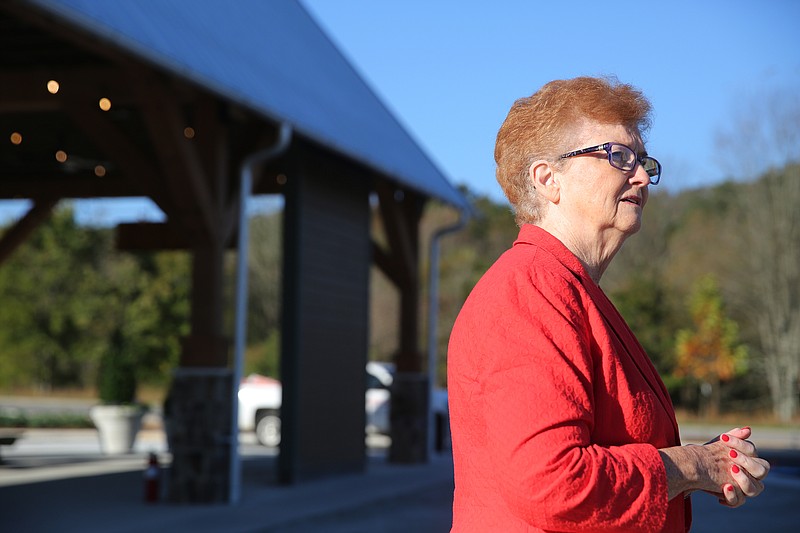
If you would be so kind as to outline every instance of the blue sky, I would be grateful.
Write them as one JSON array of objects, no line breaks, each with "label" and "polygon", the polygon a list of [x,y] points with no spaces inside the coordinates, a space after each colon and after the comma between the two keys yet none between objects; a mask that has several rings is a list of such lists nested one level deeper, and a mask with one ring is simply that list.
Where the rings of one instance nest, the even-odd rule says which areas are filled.
[{"label": "blue sky", "polygon": [[[736,167],[721,161],[737,159],[716,148],[716,138],[720,130],[731,127],[738,113],[780,88],[800,96],[800,0],[676,0],[668,1],[618,0],[612,2],[512,0],[300,0],[358,71],[431,158],[454,183],[465,183],[473,190],[502,202],[502,194],[494,179],[493,145],[496,132],[514,99],[533,93],[548,80],[585,75],[613,75],[642,89],[654,105],[654,124],[648,139],[648,151],[665,165],[661,187],[673,190],[716,183],[736,173]],[[82,222],[98,222],[116,217],[131,219],[154,218],[148,202],[117,203],[80,202],[78,214]]]},{"label": "blue sky", "polygon": [[800,95],[800,0],[662,1],[657,2],[618,0],[607,2],[423,0],[382,1],[366,0],[301,0],[346,56],[449,178],[501,201],[502,194],[494,179],[493,147],[496,133],[514,99],[531,94],[549,80],[585,75],[613,75],[642,89],[654,105],[654,123],[648,139],[648,151],[664,164],[663,186],[674,189],[704,185],[728,178],[735,169],[719,163],[721,155],[714,142],[721,128],[729,128],[733,117],[755,99],[763,98],[775,89],[794,88]]}]

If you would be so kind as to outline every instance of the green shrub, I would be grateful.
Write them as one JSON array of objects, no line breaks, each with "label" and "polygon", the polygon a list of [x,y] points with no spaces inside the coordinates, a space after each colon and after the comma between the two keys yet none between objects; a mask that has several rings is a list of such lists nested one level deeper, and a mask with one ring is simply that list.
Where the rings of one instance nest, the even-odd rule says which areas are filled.
[{"label": "green shrub", "polygon": [[136,365],[127,357],[124,352],[108,352],[102,357],[98,375],[98,393],[100,401],[105,404],[130,404],[135,402],[137,385],[136,372]]},{"label": "green shrub", "polygon": [[87,414],[77,413],[65,413],[40,413],[36,414],[20,413],[0,413],[0,427],[21,428],[92,428],[94,426]]}]

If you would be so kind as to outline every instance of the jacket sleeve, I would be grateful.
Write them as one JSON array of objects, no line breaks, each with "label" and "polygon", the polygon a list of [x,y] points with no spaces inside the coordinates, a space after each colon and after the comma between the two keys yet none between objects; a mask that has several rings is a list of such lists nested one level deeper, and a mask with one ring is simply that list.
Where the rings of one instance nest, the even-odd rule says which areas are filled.
[{"label": "jacket sleeve", "polygon": [[481,404],[486,428],[486,442],[502,496],[512,512],[526,522],[539,528],[563,531],[592,530],[621,530],[644,531],[658,529],[664,525],[668,505],[665,469],[657,449],[649,444],[632,444],[605,448],[591,442],[593,425],[607,422],[595,419],[593,387],[596,372],[601,372],[597,345],[590,336],[586,309],[578,303],[583,299],[574,282],[546,274],[547,279],[496,287],[496,302],[489,301],[484,312],[490,323],[475,340],[481,352],[492,355],[485,358]]}]

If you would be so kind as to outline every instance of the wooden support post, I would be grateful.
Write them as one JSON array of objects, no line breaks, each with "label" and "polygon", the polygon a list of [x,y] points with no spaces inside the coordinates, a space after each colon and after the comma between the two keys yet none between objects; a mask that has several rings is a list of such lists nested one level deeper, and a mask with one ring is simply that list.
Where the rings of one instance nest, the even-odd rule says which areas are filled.
[{"label": "wooden support post", "polygon": [[422,213],[423,199],[410,191],[395,190],[386,182],[378,186],[381,212],[390,248],[387,252],[373,245],[376,264],[384,270],[397,287],[400,299],[398,351],[395,355],[396,372],[391,392],[392,398],[390,418],[392,443],[388,460],[398,463],[417,463],[426,461],[428,451],[427,440],[428,430],[427,415],[429,400],[428,379],[423,370],[422,354],[419,349],[419,225]]}]

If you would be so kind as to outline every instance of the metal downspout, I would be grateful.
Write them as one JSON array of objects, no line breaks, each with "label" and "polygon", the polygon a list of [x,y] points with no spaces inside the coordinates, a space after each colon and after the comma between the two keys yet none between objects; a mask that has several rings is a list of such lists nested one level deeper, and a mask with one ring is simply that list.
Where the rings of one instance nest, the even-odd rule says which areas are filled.
[{"label": "metal downspout", "polygon": [[429,388],[428,393],[429,397],[428,404],[428,433],[427,444],[428,458],[432,457],[435,446],[436,421],[433,406],[433,400],[437,371],[437,336],[438,314],[438,288],[439,266],[439,242],[445,235],[458,231],[464,227],[471,214],[462,208],[459,212],[459,220],[454,224],[439,228],[433,235],[430,242],[429,259],[428,345],[428,366]]},{"label": "metal downspout", "polygon": [[239,439],[238,420],[239,413],[238,404],[238,387],[241,380],[246,339],[248,272],[249,228],[247,217],[247,209],[252,190],[252,182],[253,168],[256,164],[263,163],[280,155],[289,147],[293,128],[287,123],[283,122],[280,127],[279,138],[273,146],[254,153],[244,159],[240,172],[240,207],[238,229],[235,320],[235,344],[234,349],[232,415],[229,504],[239,503],[241,489],[241,465],[238,444]]}]

